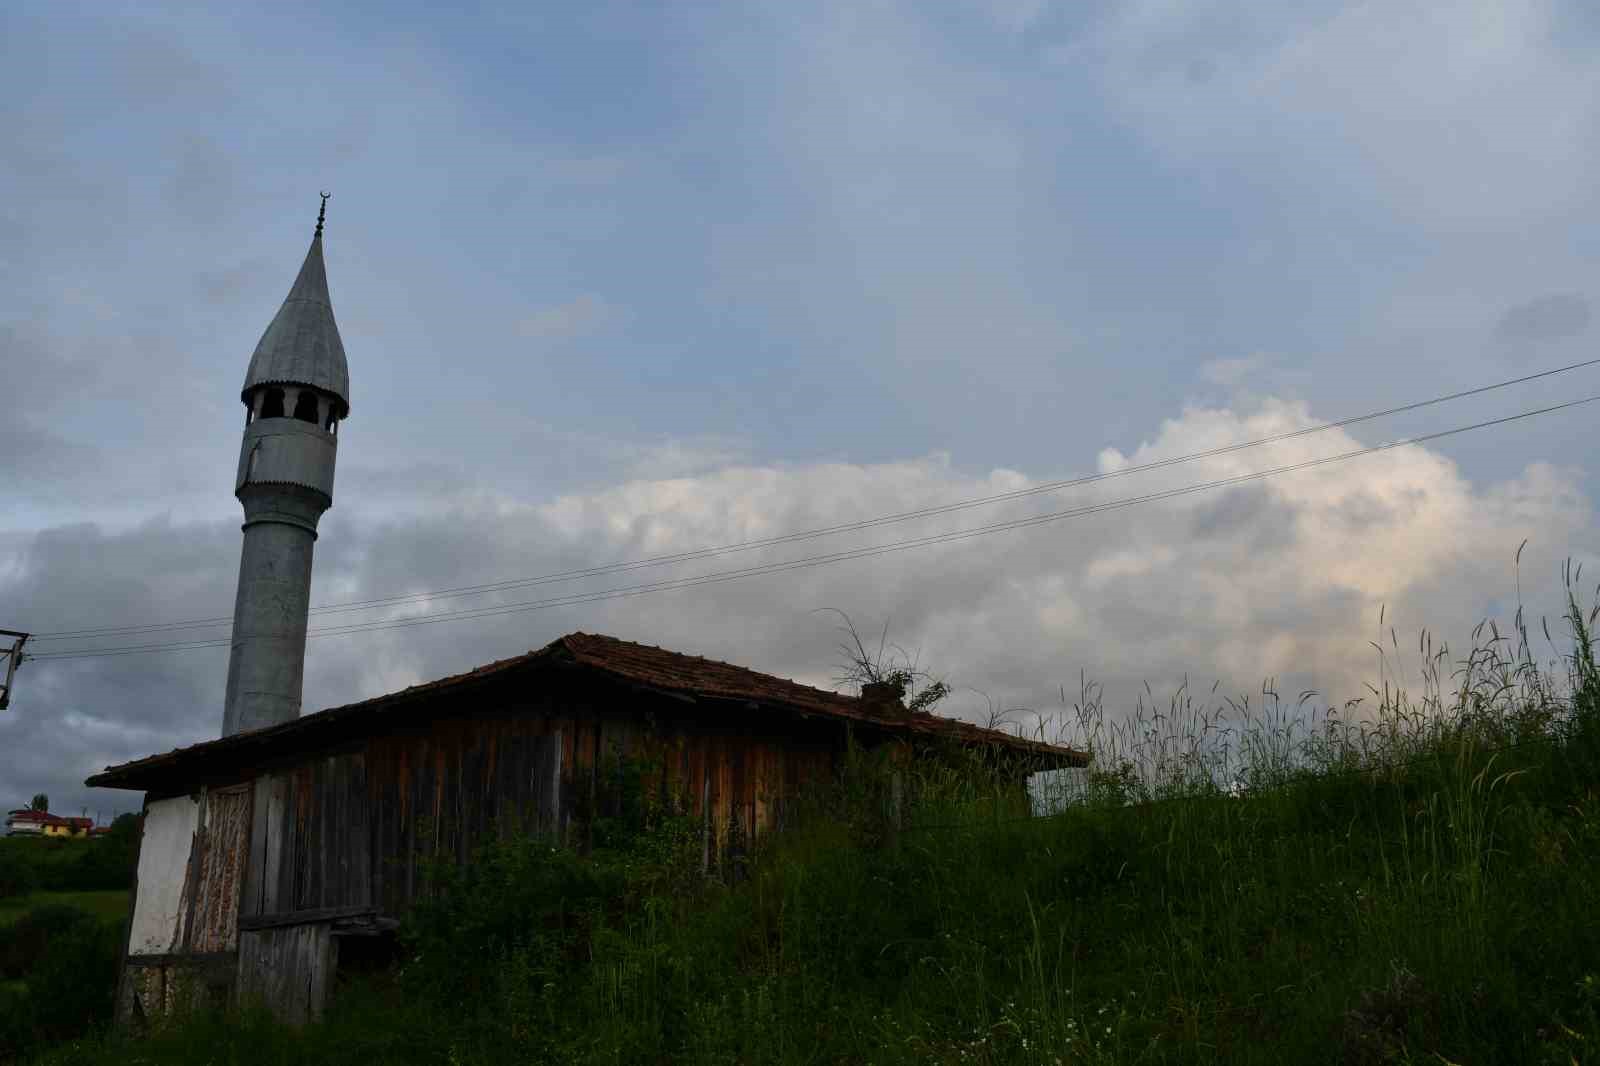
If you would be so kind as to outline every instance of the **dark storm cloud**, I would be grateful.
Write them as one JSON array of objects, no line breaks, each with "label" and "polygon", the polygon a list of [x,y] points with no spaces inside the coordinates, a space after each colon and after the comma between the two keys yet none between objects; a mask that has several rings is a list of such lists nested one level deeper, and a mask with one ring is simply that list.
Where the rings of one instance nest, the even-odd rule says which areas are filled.
[{"label": "dark storm cloud", "polygon": [[[46,791],[62,810],[114,806],[119,797],[89,794],[81,785],[86,774],[107,765],[200,740],[216,733],[226,650],[67,660],[33,659],[21,665],[10,710],[0,714],[0,794]],[[233,571],[237,564],[238,523],[179,524],[157,520],[123,532],[109,534],[90,524],[45,529],[26,538],[8,537],[4,587],[4,626],[43,635],[68,629],[148,623],[229,613]],[[75,640],[36,639],[26,650],[37,653],[217,635],[215,629],[152,635]]]},{"label": "dark storm cloud", "polygon": [[28,494],[49,495],[59,498],[73,498],[75,494],[69,483],[77,474],[103,463],[105,456],[98,450],[36,425],[24,412],[13,415],[9,424],[0,424],[0,483],[27,487]]},{"label": "dark storm cloud", "polygon": [[1579,293],[1560,293],[1546,296],[1513,306],[1504,313],[1495,328],[1495,334],[1500,340],[1514,342],[1538,342],[1559,340],[1579,335],[1587,329],[1591,320],[1590,306],[1586,298]]}]

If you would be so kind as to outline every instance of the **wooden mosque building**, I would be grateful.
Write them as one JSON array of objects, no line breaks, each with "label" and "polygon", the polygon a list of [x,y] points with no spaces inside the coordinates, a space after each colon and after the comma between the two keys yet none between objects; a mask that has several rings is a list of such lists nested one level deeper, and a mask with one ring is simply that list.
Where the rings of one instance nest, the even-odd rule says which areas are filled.
[{"label": "wooden mosque building", "polygon": [[585,818],[612,802],[601,767],[608,754],[647,759],[661,767],[653,787],[704,821],[705,862],[711,867],[785,824],[785,798],[836,771],[849,743],[907,751],[930,745],[981,746],[1012,757],[1019,773],[1085,764],[1081,753],[907,709],[893,693],[867,699],[825,691],[743,668],[600,635],[573,633],[529,654],[401,691],[109,768],[88,780],[90,786],[144,790],[144,831],[118,1004],[121,1018],[165,1012],[193,999],[264,1001],[285,1020],[304,1020],[322,1010],[346,938],[384,935],[421,891],[418,863],[442,855],[469,862],[475,842],[512,830],[544,832],[579,843]]}]

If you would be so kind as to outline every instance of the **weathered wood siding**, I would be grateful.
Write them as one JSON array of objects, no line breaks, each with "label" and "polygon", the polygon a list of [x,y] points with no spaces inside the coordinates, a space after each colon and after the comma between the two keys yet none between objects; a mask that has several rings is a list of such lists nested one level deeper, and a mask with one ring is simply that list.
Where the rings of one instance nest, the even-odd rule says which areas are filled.
[{"label": "weathered wood siding", "polygon": [[246,866],[251,800],[249,785],[210,791],[201,796],[200,827],[196,835],[185,892],[184,931],[177,950],[187,954],[212,954],[236,950],[241,882]]},{"label": "weathered wood siding", "polygon": [[321,922],[245,931],[240,934],[237,988],[238,1003],[267,1005],[281,1021],[296,1025],[320,1018],[337,964],[337,938],[331,935],[330,923]]},{"label": "weathered wood siding", "polygon": [[437,861],[465,863],[483,840],[519,833],[543,833],[583,847],[592,818],[619,813],[623,801],[605,772],[612,759],[641,760],[653,767],[641,785],[651,799],[702,820],[705,864],[722,869],[784,821],[784,799],[802,784],[832,773],[845,737],[839,722],[784,719],[752,723],[741,706],[687,706],[658,694],[575,684],[530,694],[507,686],[481,693],[472,707],[433,706],[393,719],[386,730],[262,767],[243,783],[148,803],[126,970],[119,991],[119,1016],[152,1015],[204,997],[263,1001],[288,1023],[318,1017],[333,979],[341,934],[389,929],[426,889],[425,864]]},{"label": "weathered wood siding", "polygon": [[573,691],[554,691],[533,699],[490,700],[475,713],[440,716],[263,773],[253,782],[254,812],[242,911],[247,923],[283,916],[321,917],[329,911],[401,915],[425,889],[424,864],[438,859],[466,863],[480,841],[521,832],[545,833],[581,846],[583,826],[596,814],[616,813],[622,799],[607,788],[603,768],[611,757],[645,759],[658,767],[643,785],[654,798],[705,820],[708,862],[715,865],[745,849],[783,822],[782,799],[796,787],[831,771],[843,736],[837,725],[758,733],[674,706],[674,715],[651,716],[661,697],[642,696],[634,707],[595,703]]},{"label": "weathered wood siding", "polygon": [[255,807],[250,845],[250,863],[242,896],[241,913],[244,918],[336,907],[363,906],[371,903],[370,819],[375,809],[367,788],[362,751],[316,756],[288,770],[260,775],[253,784]]}]

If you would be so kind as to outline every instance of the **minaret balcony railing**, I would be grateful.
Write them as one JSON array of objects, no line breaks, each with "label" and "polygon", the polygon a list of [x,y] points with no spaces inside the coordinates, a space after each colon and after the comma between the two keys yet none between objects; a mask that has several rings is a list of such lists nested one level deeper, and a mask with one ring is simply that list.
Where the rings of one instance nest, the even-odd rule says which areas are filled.
[{"label": "minaret balcony railing", "polygon": [[244,432],[235,486],[236,495],[251,485],[289,484],[312,489],[332,500],[337,442],[333,434],[316,424],[286,417],[256,419]]}]

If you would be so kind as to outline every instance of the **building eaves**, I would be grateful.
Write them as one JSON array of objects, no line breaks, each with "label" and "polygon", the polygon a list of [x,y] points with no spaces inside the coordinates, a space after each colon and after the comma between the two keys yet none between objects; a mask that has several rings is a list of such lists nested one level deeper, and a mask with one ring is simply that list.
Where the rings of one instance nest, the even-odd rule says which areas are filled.
[{"label": "building eaves", "polygon": [[534,651],[356,703],[328,709],[259,730],[243,732],[107,768],[86,780],[88,786],[139,789],[204,777],[219,770],[325,746],[385,729],[399,714],[427,707],[437,696],[459,696],[478,686],[503,681],[520,672],[548,668],[573,669],[690,703],[702,702],[733,703],[745,708],[851,722],[878,734],[950,740],[961,744],[994,746],[1065,765],[1085,765],[1088,756],[1076,751],[934,715],[877,712],[857,698],[820,689],[720,661],[696,657],[602,635],[575,632]]}]

